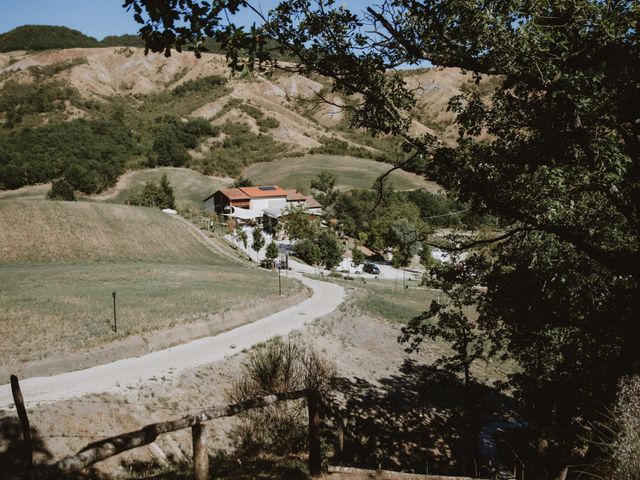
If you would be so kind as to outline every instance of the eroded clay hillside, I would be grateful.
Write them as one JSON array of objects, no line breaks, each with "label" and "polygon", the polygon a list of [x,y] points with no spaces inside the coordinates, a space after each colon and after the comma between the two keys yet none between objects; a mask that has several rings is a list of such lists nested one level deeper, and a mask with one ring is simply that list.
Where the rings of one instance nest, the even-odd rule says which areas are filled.
[{"label": "eroded clay hillside", "polygon": [[[160,54],[144,54],[144,50],[130,47],[111,47],[107,48],[80,48],[29,53],[25,52],[0,53],[0,85],[13,81],[28,83],[34,81],[33,71],[43,70],[48,78],[66,82],[84,98],[104,101],[115,96],[136,96],[153,94],[163,90],[171,90],[188,81],[212,75],[228,76],[230,90],[224,98],[206,103],[193,111],[192,115],[212,120],[221,112],[228,98],[234,98],[253,103],[280,121],[282,126],[270,133],[275,139],[309,148],[319,146],[318,139],[327,133],[324,127],[333,128],[345,122],[345,113],[337,105],[317,105],[313,102],[302,102],[315,99],[318,92],[326,93],[327,85],[320,79],[307,78],[300,75],[276,73],[268,76],[257,76],[249,80],[244,78],[231,78],[223,55],[203,54],[200,60],[191,53],[174,53],[169,59]],[[426,131],[449,138],[452,114],[446,111],[447,102],[453,96],[461,93],[472,85],[471,76],[457,70],[435,68],[407,72],[404,77],[409,87],[413,88],[418,98],[417,120],[414,125],[415,131]],[[250,116],[238,109],[231,109],[215,120],[219,123],[229,120],[246,122],[254,130],[258,130]],[[339,105],[345,101],[337,95],[330,95],[330,100]]]}]

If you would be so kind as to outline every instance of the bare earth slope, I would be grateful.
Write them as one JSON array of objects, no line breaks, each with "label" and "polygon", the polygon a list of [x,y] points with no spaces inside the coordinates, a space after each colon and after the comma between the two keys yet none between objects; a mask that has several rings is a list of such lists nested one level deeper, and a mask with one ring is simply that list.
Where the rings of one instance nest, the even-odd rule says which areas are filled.
[{"label": "bare earth slope", "polygon": [[[32,82],[29,68],[67,66],[46,74],[55,79],[64,81],[77,90],[84,99],[106,101],[115,96],[147,95],[174,88],[189,80],[215,75],[229,78],[230,93],[222,98],[203,105],[193,111],[192,115],[214,121],[230,97],[251,103],[279,121],[280,126],[268,133],[276,140],[299,147],[303,151],[319,146],[321,137],[328,136],[350,141],[332,127],[346,121],[344,112],[337,106],[346,101],[336,94],[329,95],[334,105],[323,105],[312,108],[300,103],[300,99],[311,99],[326,86],[321,79],[313,79],[302,76],[281,73],[271,76],[258,75],[248,79],[236,77],[231,78],[223,56],[214,54],[203,54],[200,60],[191,53],[174,53],[168,59],[164,55],[151,53],[144,55],[143,49],[126,47],[55,50],[31,53],[21,52],[0,53],[0,88],[6,81]],[[431,132],[449,141],[455,136],[456,129],[452,124],[453,117],[446,107],[450,98],[470,88],[473,83],[471,76],[455,69],[434,68],[403,72],[403,78],[418,97],[417,119],[412,126],[415,133]],[[253,119],[236,113],[227,113],[231,120],[251,124]],[[89,114],[80,109],[69,116],[75,118]]]}]

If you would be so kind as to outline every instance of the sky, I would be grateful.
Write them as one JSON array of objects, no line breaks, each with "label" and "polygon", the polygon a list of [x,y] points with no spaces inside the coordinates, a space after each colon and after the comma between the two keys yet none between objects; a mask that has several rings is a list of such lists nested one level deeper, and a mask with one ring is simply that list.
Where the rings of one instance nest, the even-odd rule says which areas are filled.
[{"label": "sky", "polygon": [[[136,34],[138,29],[137,23],[133,20],[132,13],[122,8],[123,0],[0,0],[0,33],[4,32],[25,24],[56,25],[64,26],[78,30],[99,40],[107,35]],[[361,0],[351,0],[345,3],[354,11],[360,11],[372,2]],[[267,11],[279,2],[275,0],[259,0],[258,2],[264,11]],[[238,16],[238,23],[251,24],[254,19],[248,12]]]}]

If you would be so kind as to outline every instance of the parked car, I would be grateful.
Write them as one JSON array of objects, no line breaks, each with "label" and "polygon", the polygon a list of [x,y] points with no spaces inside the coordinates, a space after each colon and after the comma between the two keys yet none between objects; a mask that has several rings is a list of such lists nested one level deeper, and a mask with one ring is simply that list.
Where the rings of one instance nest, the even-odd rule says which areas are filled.
[{"label": "parked car", "polygon": [[364,272],[365,272],[376,275],[380,274],[380,271],[378,267],[374,264],[367,262],[366,262],[363,267]]}]

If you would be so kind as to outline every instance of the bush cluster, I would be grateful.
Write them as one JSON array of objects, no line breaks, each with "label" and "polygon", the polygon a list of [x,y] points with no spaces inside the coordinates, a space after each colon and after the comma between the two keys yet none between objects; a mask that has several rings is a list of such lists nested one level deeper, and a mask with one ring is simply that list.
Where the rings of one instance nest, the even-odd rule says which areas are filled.
[{"label": "bush cluster", "polygon": [[229,122],[221,126],[221,132],[225,134],[225,138],[221,146],[213,148],[205,158],[192,161],[192,165],[206,174],[220,174],[235,177],[239,176],[243,168],[254,163],[271,161],[278,157],[286,150],[286,146],[273,140],[270,136],[262,134],[254,134],[246,124]]},{"label": "bush cluster", "polygon": [[345,141],[332,137],[322,137],[320,141],[322,145],[319,147],[315,147],[310,150],[310,153],[314,154],[345,155],[362,158],[370,158],[372,153],[363,147],[355,146]]},{"label": "bush cluster", "polygon": [[239,108],[253,118],[258,126],[261,132],[265,132],[271,129],[277,128],[279,125],[279,121],[274,118],[269,116],[265,116],[263,112],[258,108],[252,105],[246,103],[242,103],[237,107]]},{"label": "bush cluster", "polygon": [[188,92],[194,92],[212,90],[224,85],[228,82],[224,77],[216,75],[212,75],[208,76],[202,77],[193,80],[189,80],[176,87],[173,91],[173,95],[180,96]]},{"label": "bush cluster", "polygon": [[3,136],[0,146],[0,187],[10,189],[18,188],[29,184],[43,183],[62,177],[76,190],[86,193],[94,193],[113,185],[119,176],[123,173],[126,160],[131,155],[138,153],[138,149],[129,132],[122,124],[115,121],[88,121],[80,119],[68,122],[48,125],[35,129],[26,128]]},{"label": "bush cluster", "polygon": [[174,192],[166,174],[163,174],[160,183],[153,181],[147,181],[141,192],[129,199],[127,203],[133,205],[143,206],[164,209],[175,209],[176,207]]},{"label": "bush cluster", "polygon": [[73,188],[71,184],[63,178],[63,179],[53,180],[51,190],[47,193],[46,198],[51,200],[74,201],[76,200],[75,193]]},{"label": "bush cluster", "polygon": [[202,138],[217,135],[217,131],[206,119],[196,118],[184,122],[174,115],[165,115],[156,119],[153,135],[153,143],[147,164],[151,167],[162,166],[172,166],[177,167],[187,165],[191,159],[187,149],[195,149]]},{"label": "bush cluster", "polygon": [[56,110],[63,110],[67,100],[78,98],[77,91],[61,82],[56,81],[43,83],[29,83],[25,84],[14,81],[7,81],[0,91],[0,113],[5,113],[4,128],[11,128],[22,122],[24,115],[37,113],[38,114],[50,112]]}]

